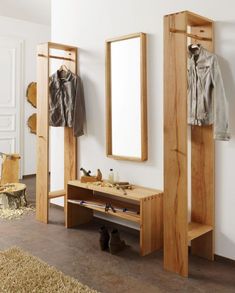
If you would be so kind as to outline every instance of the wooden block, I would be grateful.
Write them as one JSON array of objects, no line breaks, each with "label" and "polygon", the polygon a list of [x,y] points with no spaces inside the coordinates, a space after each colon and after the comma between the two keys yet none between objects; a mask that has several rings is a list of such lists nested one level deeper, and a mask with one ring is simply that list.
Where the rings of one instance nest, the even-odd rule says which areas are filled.
[{"label": "wooden block", "polygon": [[97,182],[98,181],[96,176],[82,176],[81,179],[81,183],[93,182]]}]

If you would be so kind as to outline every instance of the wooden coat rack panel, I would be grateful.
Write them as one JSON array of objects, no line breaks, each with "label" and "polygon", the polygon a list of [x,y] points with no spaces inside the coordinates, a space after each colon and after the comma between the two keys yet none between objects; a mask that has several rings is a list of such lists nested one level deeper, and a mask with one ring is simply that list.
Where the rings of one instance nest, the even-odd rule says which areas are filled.
[{"label": "wooden coat rack panel", "polygon": [[213,51],[213,21],[188,11],[182,12],[164,16],[164,266],[167,270],[181,274],[183,276],[188,276],[188,244],[191,240],[192,253],[204,257],[213,261],[214,255],[214,152],[213,127],[209,126],[202,127],[196,126],[191,127],[191,195],[192,199],[191,214],[191,222],[188,223],[188,127],[187,120],[188,116],[187,97],[187,59],[188,55],[187,50],[188,42],[196,42],[202,44],[208,51]]},{"label": "wooden coat rack panel", "polygon": [[[37,50],[37,168],[36,191],[36,219],[44,223],[48,223],[49,209],[49,202],[50,198],[65,196],[65,191],[68,181],[76,179],[77,175],[77,140],[73,135],[72,128],[64,127],[64,183],[65,189],[59,191],[49,192],[49,112],[48,114],[49,106],[49,85],[50,63],[51,58],[63,60],[63,62],[73,73],[77,73],[77,48],[75,47],[49,42],[50,43],[39,44]],[[53,49],[64,51],[64,56],[59,56],[51,55],[50,52]]]}]

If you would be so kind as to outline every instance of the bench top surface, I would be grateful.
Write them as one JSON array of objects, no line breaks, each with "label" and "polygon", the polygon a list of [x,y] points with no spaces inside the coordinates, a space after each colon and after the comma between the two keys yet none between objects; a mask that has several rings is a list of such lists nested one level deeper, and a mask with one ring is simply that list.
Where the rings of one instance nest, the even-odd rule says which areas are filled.
[{"label": "bench top surface", "polygon": [[70,185],[75,186],[86,189],[94,191],[113,195],[128,199],[139,200],[150,197],[159,195],[163,193],[161,190],[153,189],[140,186],[134,185],[132,190],[128,189],[125,190],[126,194],[123,193],[125,192],[121,189],[117,189],[116,187],[110,187],[97,185],[93,183],[82,183],[78,180],[74,180],[67,183]]}]

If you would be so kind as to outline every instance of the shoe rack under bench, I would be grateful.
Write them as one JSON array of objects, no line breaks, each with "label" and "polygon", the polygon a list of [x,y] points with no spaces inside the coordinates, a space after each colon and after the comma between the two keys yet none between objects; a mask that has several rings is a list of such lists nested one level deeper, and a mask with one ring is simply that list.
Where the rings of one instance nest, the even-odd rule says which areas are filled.
[{"label": "shoe rack under bench", "polygon": [[143,256],[163,247],[163,195],[162,191],[147,188],[139,186],[133,186],[133,189],[124,191],[113,187],[104,187],[89,183],[82,183],[78,180],[68,181],[65,204],[66,218],[66,227],[71,228],[89,222],[93,217],[93,212],[97,211],[113,215],[113,216],[137,223],[140,227],[140,254]]}]

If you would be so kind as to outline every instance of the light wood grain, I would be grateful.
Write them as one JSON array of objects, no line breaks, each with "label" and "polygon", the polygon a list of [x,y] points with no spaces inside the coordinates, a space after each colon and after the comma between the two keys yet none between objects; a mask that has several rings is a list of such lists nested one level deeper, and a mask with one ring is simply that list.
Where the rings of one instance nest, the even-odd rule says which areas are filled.
[{"label": "light wood grain", "polygon": [[77,49],[77,47],[69,45],[59,43],[49,42],[48,41],[48,45],[50,49],[55,49],[67,51],[76,51]]},{"label": "light wood grain", "polygon": [[[148,160],[148,132],[147,119],[147,37],[145,33],[137,33],[110,39],[106,40],[106,70],[105,68],[106,76],[106,155],[111,158],[118,160],[123,160],[140,162]],[[141,95],[140,99],[141,109],[141,156],[137,157],[123,156],[113,155],[112,150],[112,87],[111,64],[111,43],[114,42],[127,40],[133,38],[140,38],[140,81]]]},{"label": "light wood grain", "polygon": [[[187,227],[187,178],[187,119],[187,78],[186,74],[187,46],[186,37],[191,37],[190,41],[194,43],[199,40],[202,45],[210,51],[213,51],[213,21],[188,11],[183,11],[165,17],[164,24],[165,51],[164,66],[164,116],[164,205],[164,267],[169,270],[176,272],[184,276],[188,276],[188,248],[186,242],[191,239],[192,253],[212,260],[214,253],[214,165],[214,152],[213,129],[211,126],[207,127],[192,127],[192,156],[191,160],[192,190],[192,223]],[[187,33],[188,26],[191,26],[191,33]]]},{"label": "light wood grain", "polygon": [[191,251],[193,255],[196,255],[209,260],[213,261],[214,259],[214,230],[209,231],[211,232],[206,233],[203,235],[192,240],[191,243]]},{"label": "light wood grain", "polygon": [[[114,188],[100,187],[89,184],[85,184],[78,181],[69,181],[67,188],[67,213],[66,226],[69,228],[75,227],[81,223],[89,222],[92,218],[93,210],[104,213],[136,223],[140,225],[140,255],[146,255],[162,247],[163,243],[163,229],[162,208],[163,196],[162,192],[143,187],[137,187],[130,191],[131,195],[127,189],[127,196],[124,196],[123,193]],[[80,201],[84,201],[99,205],[102,204],[111,203],[116,210],[116,212],[109,211],[105,212],[104,208],[100,208],[95,206],[81,206]],[[122,212],[123,207],[127,209],[127,212]],[[91,211],[86,213],[86,209]],[[141,214],[137,214],[139,210]]]},{"label": "light wood grain", "polygon": [[[122,218],[122,219],[138,223],[140,223],[140,216],[138,215],[128,213],[119,211],[114,212],[110,209],[107,211],[104,210],[104,208],[96,207],[92,206],[92,207],[87,206],[83,206],[77,203],[73,202],[71,201],[73,200],[68,200],[68,203],[72,203],[76,205],[82,206],[84,209],[84,207],[92,210],[97,211],[102,213],[111,215],[115,217]],[[95,204],[96,201],[95,196],[93,200]],[[96,203],[100,203],[99,201]],[[103,202],[104,204],[106,203],[104,202]]]},{"label": "light wood grain", "polygon": [[206,17],[202,16],[190,11],[185,11],[187,15],[187,24],[194,27],[201,26],[213,25],[213,20],[210,19]]},{"label": "light wood grain", "polygon": [[114,37],[115,38],[110,38],[106,40],[107,43],[116,42],[130,39],[135,38],[142,37],[144,33],[140,32],[139,33],[135,33],[122,36]]},{"label": "light wood grain", "polygon": [[144,198],[153,196],[157,194],[161,194],[163,192],[162,191],[154,189],[144,187],[135,185],[133,186],[133,190],[126,190],[127,195],[124,195],[123,191],[113,187],[103,187],[95,185],[91,183],[82,183],[77,180],[73,180],[75,181],[68,181],[69,185],[80,187],[84,189],[87,189],[92,191],[101,192],[107,194],[112,194],[121,198],[127,199],[131,199],[137,201],[139,201]]},{"label": "light wood grain", "polygon": [[106,55],[105,74],[105,79],[106,99],[106,153],[107,157],[112,156],[112,100],[111,81],[112,78],[111,73],[111,43],[107,41],[106,44]]},{"label": "light wood grain", "polygon": [[196,34],[189,33],[188,34],[186,30],[180,30],[172,28],[170,28],[170,32],[175,33],[181,33],[193,39],[205,41],[212,41],[212,38],[204,37],[200,36]]},{"label": "light wood grain", "polygon": [[[73,136],[73,129],[71,128],[65,127],[64,130],[64,185],[66,189],[69,180],[73,180],[77,178],[77,138]],[[77,60],[78,56],[78,52],[76,48],[75,48],[71,51],[69,51],[69,50],[65,52],[65,56],[69,57],[70,56],[76,62],[66,61],[64,63],[68,69],[70,69],[73,73],[77,74],[77,70],[78,62]],[[64,201],[65,221],[66,222],[67,217],[66,212],[67,214],[67,200],[65,195]]]},{"label": "light wood grain", "polygon": [[[214,189],[215,181],[214,183],[215,169],[215,150],[213,134],[213,126],[208,126],[200,127],[196,126],[192,127],[191,136],[192,159],[191,163],[192,181],[192,210],[191,221],[211,226],[214,228]],[[206,236],[193,240],[191,244],[191,250],[193,254],[212,260],[214,259],[214,229],[213,231]],[[191,27],[191,32],[200,36],[213,38],[213,24],[209,23],[208,25]],[[214,48],[214,42],[200,41],[201,45],[209,51],[213,52]]]},{"label": "light wood grain", "polygon": [[164,210],[164,269],[178,273],[184,276],[188,276],[188,238],[187,231],[188,227],[187,214],[187,77],[186,73],[187,59],[187,54],[186,50],[187,44],[186,36],[183,34],[174,34],[170,33],[170,28],[174,28],[182,30],[186,30],[186,17],[185,13],[181,13],[164,17]]},{"label": "light wood grain", "polygon": [[[37,89],[37,103],[38,107],[37,132],[37,180],[36,195],[37,199],[36,204],[36,218],[44,223],[48,223],[48,210],[49,206],[48,203],[49,199],[63,196],[65,192],[57,191],[49,192],[48,189],[49,182],[48,175],[48,169],[49,153],[48,149],[49,143],[49,138],[48,134],[49,130],[48,119],[48,103],[49,93],[48,88],[49,84],[49,65],[50,67],[49,59],[55,57],[50,55],[50,49],[55,49],[64,50],[64,58],[58,58],[63,60],[65,65],[74,73],[77,73],[77,49],[76,47],[53,43],[49,42],[38,46],[37,58],[38,62],[37,67],[38,76]],[[72,128],[64,127],[64,186],[67,186],[68,180],[72,180],[77,178],[77,139],[73,136],[73,132]],[[65,200],[65,217],[67,218],[66,214],[67,208],[67,200]]]},{"label": "light wood grain", "polygon": [[59,190],[57,191],[50,191],[48,196],[49,198],[49,199],[61,197],[65,196],[66,192],[65,190]]},{"label": "light wood grain", "polygon": [[37,132],[37,115],[38,114],[34,113],[28,118],[27,123],[27,124],[29,128],[31,133],[36,134]]},{"label": "light wood grain", "polygon": [[163,247],[163,198],[161,193],[159,196],[155,196],[147,198],[141,200],[141,211],[140,218],[141,216],[140,235],[140,252],[142,256],[146,255]]},{"label": "light wood grain", "polygon": [[148,126],[147,107],[148,103],[147,102],[147,35],[143,33],[141,33],[141,49],[140,54],[141,74],[141,160],[145,162],[148,158]]},{"label": "light wood grain", "polygon": [[[49,138],[48,123],[48,93],[49,71],[49,59],[45,58],[37,57],[37,153],[37,165],[36,188],[36,219],[44,223],[48,223],[48,194],[49,172],[49,151],[48,142]],[[38,54],[49,55],[49,47],[47,42],[38,46],[37,50]]]},{"label": "light wood grain", "polygon": [[87,223],[92,220],[93,216],[93,210],[88,208],[73,204],[68,202],[67,204],[68,208],[67,211],[67,216],[66,227],[68,228],[72,228],[78,226],[78,225]]},{"label": "light wood grain", "polygon": [[202,224],[194,222],[190,222],[188,228],[188,241],[190,241],[199,237],[206,233],[207,233],[213,230],[213,227],[209,225]]}]

